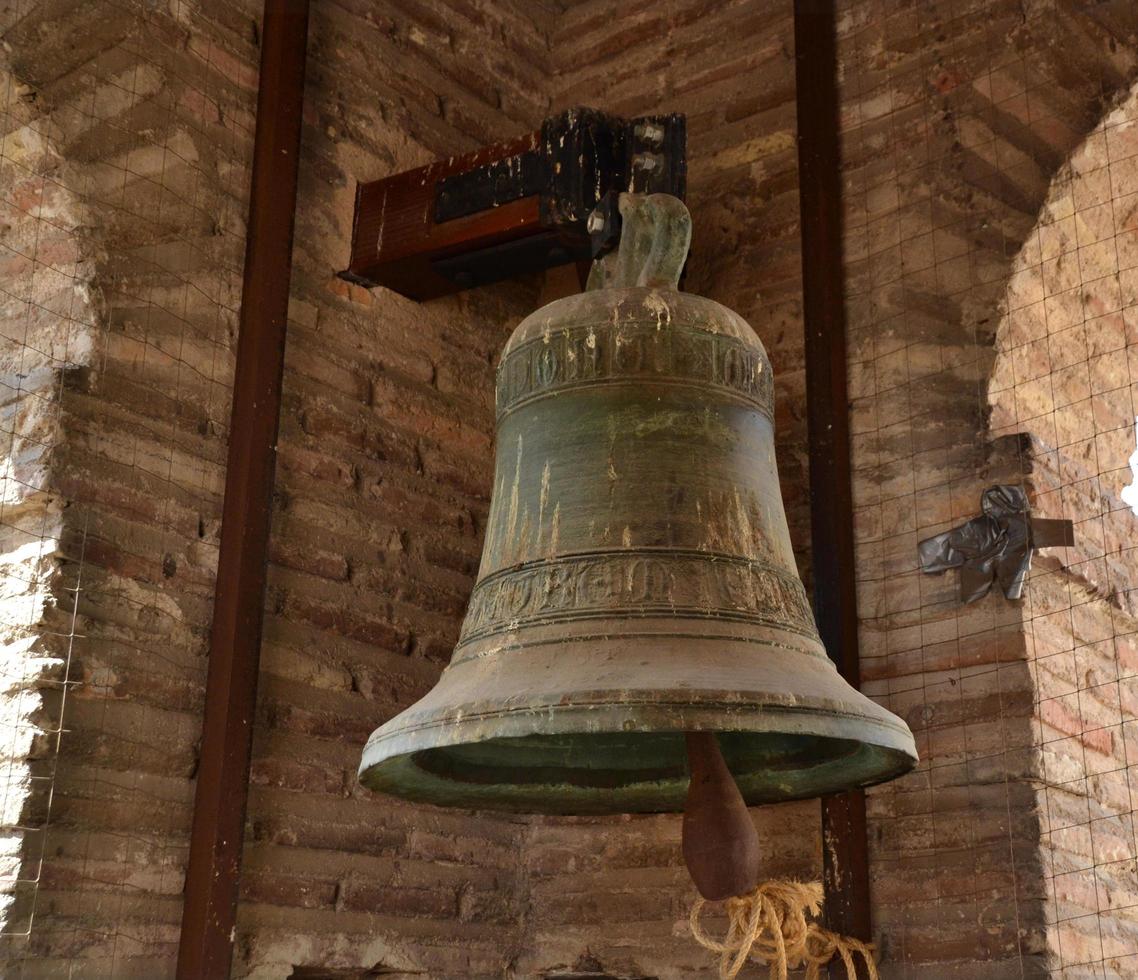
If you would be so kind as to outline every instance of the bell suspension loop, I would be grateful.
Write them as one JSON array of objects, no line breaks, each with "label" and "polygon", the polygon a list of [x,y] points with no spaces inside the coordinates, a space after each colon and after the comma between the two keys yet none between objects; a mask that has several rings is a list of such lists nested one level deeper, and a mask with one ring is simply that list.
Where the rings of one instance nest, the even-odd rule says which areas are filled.
[{"label": "bell suspension loop", "polygon": [[587,291],[635,287],[677,289],[690,246],[691,232],[690,213],[682,201],[669,194],[653,194],[645,195],[622,192],[617,200],[621,218],[620,235],[616,249],[594,260],[586,287]]}]

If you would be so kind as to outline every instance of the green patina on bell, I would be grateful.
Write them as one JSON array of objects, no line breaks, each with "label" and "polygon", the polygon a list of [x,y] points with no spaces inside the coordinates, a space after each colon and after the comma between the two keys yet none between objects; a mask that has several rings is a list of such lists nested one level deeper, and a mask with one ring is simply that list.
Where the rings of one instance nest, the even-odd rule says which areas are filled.
[{"label": "green patina on bell", "polygon": [[506,345],[497,373],[497,449],[495,482],[480,572],[452,660],[432,692],[374,732],[362,756],[362,784],[409,799],[456,806],[568,814],[681,810],[688,784],[685,731],[714,731],[745,800],[751,804],[823,795],[896,777],[917,761],[913,737],[904,722],[845,683],[824,651],[793,559],[777,477],[773,437],[773,378],[763,346],[746,321],[717,303],[676,290],[690,236],[690,219],[681,201],[661,195],[624,195],[622,246],[595,266],[588,291],[549,304],[521,322]]}]

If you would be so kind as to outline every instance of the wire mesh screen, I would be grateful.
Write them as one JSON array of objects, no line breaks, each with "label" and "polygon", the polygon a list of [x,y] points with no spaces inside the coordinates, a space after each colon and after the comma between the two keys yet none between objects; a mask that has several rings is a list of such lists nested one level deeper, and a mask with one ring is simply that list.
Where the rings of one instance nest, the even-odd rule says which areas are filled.
[{"label": "wire mesh screen", "polygon": [[253,41],[189,3],[20,1],[4,9],[0,179],[0,637],[3,643],[3,797],[2,934],[6,976],[165,976],[176,948],[214,574],[242,257],[256,70],[232,51],[251,51]]},{"label": "wire mesh screen", "polygon": [[[852,399],[864,687],[910,722],[923,760],[916,773],[870,794],[874,913],[891,976],[921,977],[931,969],[968,969],[970,976],[1138,976],[1138,878],[1134,804],[1138,796],[1136,601],[1138,525],[1122,498],[1134,446],[1138,273],[1138,100],[1129,90],[1137,65],[1132,4],[849,3],[840,4]],[[1008,600],[998,586],[976,603],[961,602],[957,574],[922,575],[916,543],[978,516],[983,489],[999,483],[1025,488],[1036,516],[1073,520],[1076,546],[1039,551],[1022,601]]]},{"label": "wire mesh screen", "polygon": [[1041,514],[1075,521],[1076,546],[1039,562],[1024,610],[1036,697],[1035,744],[1041,752],[1041,816],[1051,942],[1060,968],[1112,975],[1138,974],[1138,854],[1135,847],[1135,805],[1138,795],[1138,514],[1121,498],[1135,476],[1128,461],[1135,448],[1138,304],[1138,90],[1132,90],[1094,128],[1052,180],[1040,217],[1014,262],[1004,314],[997,332],[997,357],[990,395],[995,430],[1030,433],[1028,481]]},{"label": "wire mesh screen", "polygon": [[[1129,506],[1138,395],[1138,14],[1130,0],[1092,3],[849,0],[839,3],[850,366],[864,687],[913,726],[924,762],[913,775],[870,793],[873,906],[887,976],[1138,976],[1138,621],[1136,520]],[[0,770],[3,774],[0,897],[5,975],[160,976],[170,973],[178,930],[219,523],[256,85],[256,3],[16,1],[0,12],[0,643]],[[960,603],[956,573],[932,577],[919,571],[916,543],[978,515],[982,490],[997,483],[1024,487],[1037,515],[1074,521],[1076,546],[1037,554],[1025,598]],[[422,828],[409,816],[354,899],[363,936],[407,848],[420,850],[398,928],[439,907],[420,932],[470,945],[446,916],[467,920],[471,852],[489,849],[514,874],[518,838],[459,845],[469,825]],[[344,881],[374,841],[370,822],[330,824],[324,786],[314,752],[308,866],[298,876],[327,886],[298,900],[341,914],[341,880],[324,880],[327,852],[339,854]],[[404,398],[354,372],[367,321],[359,313],[328,356],[328,332],[292,347],[311,368],[333,359],[344,371],[312,374],[314,387],[357,386],[343,412],[395,410]],[[471,368],[444,327],[432,326],[442,371],[423,355],[420,313],[407,307],[403,374],[443,390]],[[672,66],[728,79],[699,60],[722,49],[694,34],[704,7],[676,0],[665,45],[653,21],[642,32]],[[363,438],[329,413],[307,417],[324,454]],[[428,72],[409,60],[389,82],[444,111]],[[733,174],[732,136],[716,115],[701,156]],[[451,443],[442,442],[425,466],[452,471],[458,499],[474,498]],[[719,236],[705,276],[724,276],[739,293],[764,280],[722,260]],[[791,146],[775,139],[777,200],[790,208]],[[350,692],[395,683],[361,652]],[[368,491],[394,510],[410,497],[377,475]],[[515,880],[483,869],[488,908]],[[404,154],[408,124],[395,112],[382,132]],[[354,626],[372,658],[383,628],[364,618]],[[454,893],[434,895],[437,855],[450,864]],[[323,59],[359,54],[347,40],[317,46]],[[450,625],[462,606],[449,585],[437,591]],[[337,581],[349,579],[345,555],[320,552]],[[337,488],[360,460],[329,459]],[[739,112],[760,112],[770,95],[746,91]],[[597,77],[608,73],[609,39],[596,37]],[[465,590],[470,555],[456,547],[451,561]],[[329,82],[336,113],[383,112],[345,103]],[[738,254],[767,255],[754,228]],[[504,322],[529,294],[486,312]],[[328,718],[320,738],[341,738],[342,718]],[[382,567],[363,587],[395,589]],[[663,85],[660,96],[679,100],[686,81]],[[644,87],[640,72],[627,70],[617,86]],[[718,195],[725,214],[746,193]],[[325,610],[310,602],[312,633]],[[590,73],[572,93],[601,85]],[[705,235],[724,233],[697,213]],[[673,27],[691,27],[690,50]],[[422,469],[418,447],[405,465]]]}]

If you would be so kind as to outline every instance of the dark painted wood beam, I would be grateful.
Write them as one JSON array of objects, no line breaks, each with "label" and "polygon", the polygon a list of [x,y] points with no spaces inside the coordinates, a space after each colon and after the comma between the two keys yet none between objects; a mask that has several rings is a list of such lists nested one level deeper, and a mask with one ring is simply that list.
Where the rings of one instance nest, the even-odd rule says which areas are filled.
[{"label": "dark painted wood beam", "polygon": [[232,957],[257,687],[289,293],[308,24],[308,0],[265,0],[261,35],[262,45],[247,240],[226,477],[201,747],[198,766],[177,971],[180,980],[229,977]]},{"label": "dark painted wood beam", "polygon": [[[856,688],[860,683],[847,373],[843,251],[842,192],[835,0],[796,0],[794,18],[796,65],[798,145],[812,540],[815,615],[823,642],[843,677]],[[871,938],[865,796],[860,790],[822,799],[826,925],[843,934],[866,940]]]}]

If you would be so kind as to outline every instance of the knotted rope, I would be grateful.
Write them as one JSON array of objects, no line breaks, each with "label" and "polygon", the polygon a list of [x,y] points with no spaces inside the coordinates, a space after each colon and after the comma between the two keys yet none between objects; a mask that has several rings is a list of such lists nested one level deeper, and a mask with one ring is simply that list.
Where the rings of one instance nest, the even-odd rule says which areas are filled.
[{"label": "knotted rope", "polygon": [[706,901],[701,897],[696,900],[690,915],[690,926],[696,941],[720,957],[719,974],[721,980],[735,980],[750,956],[768,965],[770,980],[786,980],[789,969],[806,964],[808,980],[819,980],[822,969],[836,956],[840,957],[851,980],[857,977],[854,955],[859,954],[865,962],[870,980],[879,980],[872,945],[830,931],[807,919],[807,915],[817,916],[822,908],[823,890],[820,882],[770,881],[761,884],[751,893],[729,899],[724,903],[730,924],[722,941],[710,937],[702,930],[701,917]]}]

